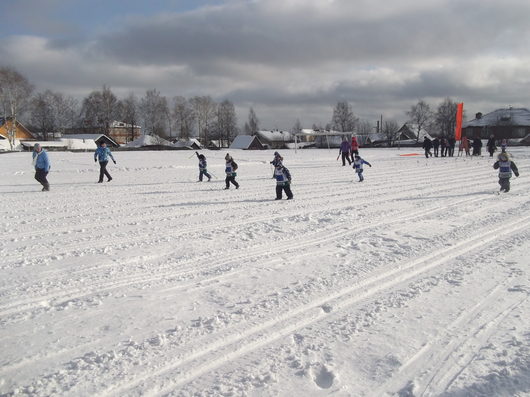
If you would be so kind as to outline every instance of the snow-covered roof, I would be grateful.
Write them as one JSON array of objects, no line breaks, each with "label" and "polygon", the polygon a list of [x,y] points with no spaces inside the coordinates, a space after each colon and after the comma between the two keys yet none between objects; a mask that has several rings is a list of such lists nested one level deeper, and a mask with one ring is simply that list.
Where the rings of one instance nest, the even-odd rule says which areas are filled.
[{"label": "snow-covered roof", "polygon": [[302,129],[301,132],[296,134],[296,135],[301,136],[337,136],[350,135],[353,133],[351,132],[343,132],[332,130],[320,130],[306,129]]},{"label": "snow-covered roof", "polygon": [[174,146],[179,147],[180,147],[201,148],[202,146],[200,142],[196,139],[192,138],[194,139],[184,140],[178,140],[173,143]]},{"label": "snow-covered roof", "polygon": [[292,132],[287,131],[277,130],[261,130],[257,132],[258,137],[270,142],[279,142],[290,141],[294,140],[294,135],[290,133]]},{"label": "snow-covered roof", "polygon": [[257,145],[260,147],[264,147],[263,146],[261,142],[257,136],[243,135],[238,135],[234,140],[230,146],[229,148],[232,149],[247,149],[251,147],[253,143],[257,141]]},{"label": "snow-covered roof", "polygon": [[23,141],[22,140],[21,145],[25,147],[32,147],[36,144],[38,143],[41,147],[46,148],[57,147],[61,148],[65,148],[68,146],[66,142],[62,141]]},{"label": "snow-covered roof", "polygon": [[506,109],[498,109],[492,112],[464,123],[463,128],[470,127],[480,127],[496,125],[530,126],[530,111],[525,108],[508,108]]},{"label": "snow-covered roof", "polygon": [[166,146],[172,146],[171,142],[168,141],[156,135],[143,135],[136,139],[137,140],[132,141],[125,145],[127,147],[136,147],[155,146],[159,145]]},{"label": "snow-covered roof", "polygon": [[132,127],[140,129],[142,127],[135,125],[127,124],[127,123],[119,121],[113,121],[110,125],[111,128],[130,128]]}]

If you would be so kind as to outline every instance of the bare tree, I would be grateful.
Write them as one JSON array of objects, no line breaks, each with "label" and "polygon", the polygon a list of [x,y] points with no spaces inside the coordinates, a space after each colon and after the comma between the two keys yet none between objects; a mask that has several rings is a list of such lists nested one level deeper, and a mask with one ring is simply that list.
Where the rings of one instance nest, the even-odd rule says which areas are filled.
[{"label": "bare tree", "polygon": [[166,131],[170,124],[169,111],[166,97],[160,95],[160,93],[155,89],[147,91],[145,96],[140,101],[140,112],[143,119],[146,132],[151,135],[154,134],[165,137],[167,136]]},{"label": "bare tree", "polygon": [[65,96],[61,93],[46,90],[45,92],[36,94],[32,99],[30,105],[30,120],[33,128],[40,133],[44,140],[48,140],[50,134],[59,133],[64,134],[65,130],[74,126],[76,122],[77,106],[77,101],[72,97]]},{"label": "bare tree", "polygon": [[130,141],[133,141],[135,138],[135,126],[139,123],[140,115],[139,106],[139,102],[136,96],[132,92],[129,96],[121,101],[122,115],[122,121],[130,126]]},{"label": "bare tree", "polygon": [[216,132],[217,139],[221,140],[221,146],[223,145],[223,141],[226,141],[227,145],[228,145],[232,138],[236,136],[238,132],[237,123],[237,119],[235,111],[235,107],[231,101],[227,100],[223,100],[219,105],[217,109]]},{"label": "bare tree", "polygon": [[181,96],[178,96],[173,98],[174,105],[172,114],[176,129],[178,132],[178,138],[188,140],[192,136],[193,130],[193,126],[195,122],[195,114],[191,103],[185,98]]},{"label": "bare tree", "polygon": [[248,129],[249,135],[256,135],[259,130],[259,121],[252,107],[251,107],[249,111],[248,120]]},{"label": "bare tree", "polygon": [[299,119],[297,119],[295,123],[291,129],[291,132],[295,134],[301,133],[302,129],[302,125]]},{"label": "bare tree", "polygon": [[434,117],[435,122],[437,131],[441,136],[450,137],[454,136],[455,129],[456,125],[456,121],[457,103],[452,101],[450,98],[445,98],[443,102],[439,105]]},{"label": "bare tree", "polygon": [[357,127],[357,131],[358,135],[368,136],[369,135],[373,132],[373,128],[371,123],[369,121],[365,120],[361,120],[360,122],[359,120]]},{"label": "bare tree", "polygon": [[101,91],[93,91],[83,100],[81,112],[84,125],[95,129],[104,134],[109,134],[111,125],[120,115],[120,109],[117,97],[112,92],[110,88],[104,85]]},{"label": "bare tree", "polygon": [[203,145],[207,145],[209,140],[209,136],[213,125],[215,121],[216,114],[217,104],[210,96],[197,96],[190,99],[196,118],[197,132],[199,139],[203,139],[202,140]]},{"label": "bare tree", "polygon": [[17,115],[29,102],[33,87],[25,77],[12,68],[8,67],[0,67],[0,104],[4,118],[12,121],[10,126],[8,129],[8,138],[10,146],[12,150],[15,148],[15,144],[17,120]]},{"label": "bare tree", "polygon": [[396,139],[398,138],[399,134],[399,126],[397,122],[393,120],[385,120],[383,124],[382,131],[385,136],[387,139],[389,146],[393,146]]},{"label": "bare tree", "polygon": [[430,108],[430,107],[424,100],[420,100],[417,104],[412,106],[410,111],[406,113],[413,128],[414,128],[416,135],[416,143],[418,143],[420,136],[421,131],[429,127],[432,122],[433,118],[433,113]]},{"label": "bare tree", "polygon": [[353,132],[358,121],[358,118],[354,114],[350,105],[346,101],[338,102],[334,109],[331,123],[331,127],[335,130],[342,132]]}]

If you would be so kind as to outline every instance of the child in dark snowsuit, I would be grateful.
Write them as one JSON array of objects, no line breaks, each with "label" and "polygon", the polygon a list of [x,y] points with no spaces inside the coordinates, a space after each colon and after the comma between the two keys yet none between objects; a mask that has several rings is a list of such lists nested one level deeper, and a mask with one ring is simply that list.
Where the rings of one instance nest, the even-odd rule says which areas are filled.
[{"label": "child in dark snowsuit", "polygon": [[510,188],[510,179],[512,175],[512,171],[518,178],[519,174],[517,167],[514,162],[510,160],[508,153],[502,151],[498,156],[498,161],[495,162],[493,166],[494,169],[499,169],[499,178],[500,192],[509,192]]},{"label": "child in dark snowsuit", "polygon": [[211,176],[207,171],[207,162],[205,156],[202,154],[198,154],[198,152],[195,152],[199,160],[199,181],[202,182],[203,180],[203,175],[207,177],[209,182],[211,180]]},{"label": "child in dark snowsuit", "polygon": [[225,159],[226,162],[225,167],[226,178],[225,181],[226,186],[224,189],[226,190],[230,188],[230,183],[231,183],[238,189],[240,185],[236,182],[235,178],[237,175],[236,171],[238,167],[234,160],[233,159],[229,154],[226,154]]},{"label": "child in dark snowsuit", "polygon": [[363,164],[365,164],[371,167],[371,164],[363,159],[358,155],[356,155],[353,163],[353,167],[358,175],[359,177],[359,182],[361,182],[364,180],[363,171]]},{"label": "child in dark snowsuit", "polygon": [[281,162],[275,166],[275,171],[274,176],[277,182],[276,187],[276,200],[282,200],[282,191],[285,191],[288,200],[292,199],[293,195],[290,188],[291,178],[290,172],[287,168],[283,166]]}]

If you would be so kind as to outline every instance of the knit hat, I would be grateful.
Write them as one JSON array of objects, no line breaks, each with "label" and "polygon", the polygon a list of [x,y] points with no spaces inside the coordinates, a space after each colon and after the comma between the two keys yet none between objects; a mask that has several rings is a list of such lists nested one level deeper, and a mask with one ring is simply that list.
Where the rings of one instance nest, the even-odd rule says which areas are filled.
[{"label": "knit hat", "polygon": [[233,158],[227,153],[225,157],[225,160],[229,161],[230,160]]},{"label": "knit hat", "polygon": [[509,160],[509,156],[508,153],[504,152],[502,152],[498,155],[498,159],[501,161],[507,161]]},{"label": "knit hat", "polygon": [[35,143],[33,147],[34,150],[37,151],[41,148],[41,145],[39,143]]}]

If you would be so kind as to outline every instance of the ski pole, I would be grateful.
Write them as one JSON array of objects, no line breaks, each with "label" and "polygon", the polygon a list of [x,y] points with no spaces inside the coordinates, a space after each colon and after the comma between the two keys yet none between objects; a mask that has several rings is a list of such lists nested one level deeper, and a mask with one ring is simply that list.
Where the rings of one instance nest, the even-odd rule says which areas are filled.
[{"label": "ski pole", "polygon": [[190,159],[197,153],[192,154],[190,157],[187,158]]}]

